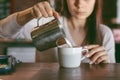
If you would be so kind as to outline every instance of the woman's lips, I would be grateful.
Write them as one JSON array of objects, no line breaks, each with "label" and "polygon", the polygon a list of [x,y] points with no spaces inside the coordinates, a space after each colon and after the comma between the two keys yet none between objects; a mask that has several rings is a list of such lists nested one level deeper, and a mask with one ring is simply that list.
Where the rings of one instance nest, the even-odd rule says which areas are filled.
[{"label": "woman's lips", "polygon": [[87,13],[85,12],[75,12],[79,15],[85,15]]}]

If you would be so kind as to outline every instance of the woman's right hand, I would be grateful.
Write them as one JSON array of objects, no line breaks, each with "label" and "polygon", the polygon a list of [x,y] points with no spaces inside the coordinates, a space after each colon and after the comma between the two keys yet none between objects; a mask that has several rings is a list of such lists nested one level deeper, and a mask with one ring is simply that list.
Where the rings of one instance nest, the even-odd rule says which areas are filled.
[{"label": "woman's right hand", "polygon": [[33,6],[31,11],[31,15],[32,14],[34,18],[38,18],[45,17],[45,18],[53,16],[56,18],[59,18],[59,16],[57,12],[51,7],[49,2],[45,1],[44,2],[40,2]]},{"label": "woman's right hand", "polygon": [[22,11],[18,12],[17,15],[17,23],[22,26],[26,24],[28,22],[34,18],[36,18],[47,17],[45,18],[53,16],[58,19],[59,17],[58,13],[50,6],[49,2],[45,1],[44,2],[40,2],[35,5],[34,6]]}]

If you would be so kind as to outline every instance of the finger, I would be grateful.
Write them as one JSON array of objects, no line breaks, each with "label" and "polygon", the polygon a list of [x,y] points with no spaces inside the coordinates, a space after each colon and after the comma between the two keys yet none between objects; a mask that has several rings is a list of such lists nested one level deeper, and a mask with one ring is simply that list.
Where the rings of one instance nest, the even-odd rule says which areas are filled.
[{"label": "finger", "polygon": [[36,5],[39,9],[43,17],[48,17],[47,11],[46,10],[44,6],[45,5]]},{"label": "finger", "polygon": [[102,52],[97,52],[97,53],[90,57],[90,59],[93,63],[97,61],[100,57],[106,55],[106,51],[100,51]]},{"label": "finger", "polygon": [[87,48],[90,49],[100,46],[98,45],[87,45]]},{"label": "finger", "polygon": [[41,12],[40,13],[39,9],[35,6],[34,5],[31,11],[32,15],[36,18],[38,18],[42,17]]},{"label": "finger", "polygon": [[90,50],[89,51],[89,57],[90,57],[97,53],[98,52],[105,51],[105,49],[102,45],[101,47],[96,47]]},{"label": "finger", "polygon": [[58,19],[60,18],[59,13],[58,15],[58,11],[57,13],[53,8],[53,16]]},{"label": "finger", "polygon": [[48,2],[44,2],[45,8],[47,13],[49,17],[53,16],[53,12],[51,7],[49,3]]},{"label": "finger", "polygon": [[109,63],[110,61],[108,57],[108,55],[105,55],[100,57],[94,62],[97,64],[101,63],[101,62],[105,63]]}]

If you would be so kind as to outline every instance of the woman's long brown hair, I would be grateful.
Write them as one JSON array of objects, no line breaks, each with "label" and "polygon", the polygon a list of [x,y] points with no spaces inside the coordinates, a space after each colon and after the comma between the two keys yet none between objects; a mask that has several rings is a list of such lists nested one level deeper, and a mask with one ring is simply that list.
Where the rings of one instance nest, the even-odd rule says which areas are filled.
[{"label": "woman's long brown hair", "polygon": [[[86,23],[87,29],[87,34],[85,39],[84,40],[82,45],[91,44],[97,44],[102,45],[102,39],[100,29],[99,29],[101,21],[101,13],[102,9],[101,11],[102,5],[102,0],[96,0],[95,6],[93,12],[92,13],[88,18]],[[67,17],[65,18],[70,18],[71,16],[71,15],[68,9],[67,2],[66,0],[55,0],[55,5],[56,11],[60,13],[61,15]]]}]

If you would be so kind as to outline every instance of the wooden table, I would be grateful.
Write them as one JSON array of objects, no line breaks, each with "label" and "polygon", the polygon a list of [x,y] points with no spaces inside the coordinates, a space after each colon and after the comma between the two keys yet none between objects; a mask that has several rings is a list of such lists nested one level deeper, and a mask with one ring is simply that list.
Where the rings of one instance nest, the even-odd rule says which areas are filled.
[{"label": "wooden table", "polygon": [[22,64],[24,63],[17,65],[16,68],[15,72],[11,73],[13,74],[5,75],[0,75],[0,80],[120,80],[120,64],[104,64],[94,65],[90,65],[86,63],[82,63],[80,67],[72,69],[60,68],[58,63],[30,63],[24,64],[26,63]]}]

